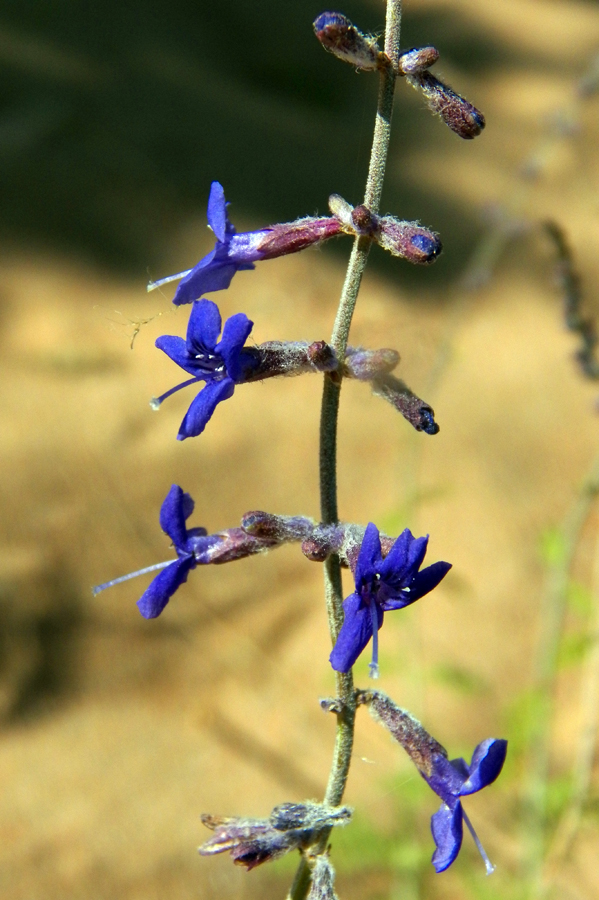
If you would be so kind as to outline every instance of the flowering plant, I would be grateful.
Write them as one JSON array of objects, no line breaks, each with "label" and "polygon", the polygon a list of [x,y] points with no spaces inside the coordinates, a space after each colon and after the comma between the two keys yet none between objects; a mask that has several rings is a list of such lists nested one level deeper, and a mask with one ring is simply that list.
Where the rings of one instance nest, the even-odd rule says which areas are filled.
[{"label": "flowering plant", "polygon": [[[207,218],[216,240],[213,250],[187,271],[150,283],[149,290],[178,279],[173,304],[191,304],[186,339],[168,334],[158,338],[155,345],[191,377],[151,402],[157,409],[167,397],[185,387],[203,383],[179,427],[179,441],[202,434],[219,403],[231,397],[238,385],[272,377],[321,372],[324,382],[321,412],[320,453],[321,510],[319,523],[305,516],[282,516],[255,510],[244,513],[240,525],[212,534],[200,527],[186,527],[195,505],[179,485],[171,486],[160,512],[160,525],[172,542],[177,557],[98,586],[97,592],[129,578],[159,570],[137,604],[143,617],[156,618],[198,565],[227,563],[292,542],[299,543],[305,558],[323,564],[326,603],[332,648],[329,661],[335,673],[336,697],[322,705],[337,716],[337,736],[324,803],[282,803],[265,819],[203,815],[203,823],[215,833],[199,850],[204,856],[229,851],[235,862],[249,869],[296,849],[302,855],[289,900],[332,900],[334,871],[328,857],[331,828],[348,821],[352,811],[341,805],[350,766],[357,708],[365,704],[407,751],[426,781],[443,802],[432,818],[435,870],[441,872],[454,862],[462,843],[462,822],[471,828],[461,798],[491,784],[500,773],[506,753],[506,741],[491,738],[476,746],[470,766],[462,759],[450,761],[444,748],[415,719],[382,693],[354,689],[352,666],[372,639],[371,677],[379,677],[378,636],[386,612],[407,608],[436,588],[452,566],[440,560],[422,569],[429,536],[415,538],[407,527],[396,539],[381,533],[375,524],[344,523],[339,517],[336,478],[337,421],[342,381],[347,377],[367,382],[420,432],[433,437],[439,430],[432,408],[392,374],[400,355],[390,347],[376,350],[348,345],[349,331],[364,269],[373,244],[413,264],[432,264],[442,251],[438,234],[418,223],[379,213],[389,142],[395,85],[402,78],[422,93],[431,109],[460,137],[469,140],[481,133],[485,123],[481,112],[428,71],[440,56],[432,46],[400,52],[401,0],[387,0],[384,48],[339,12],[323,12],[313,24],[316,36],[326,50],[360,70],[378,73],[380,87],[369,172],[363,203],[354,206],[335,193],[329,198],[330,217],[307,216],[239,235],[230,221],[223,187],[215,180],[210,187]],[[203,294],[227,289],[237,271],[252,270],[256,262],[294,253],[341,234],[353,237],[353,246],[330,342],[271,341],[257,346],[247,344],[254,323],[242,312],[229,317],[223,328],[219,308]],[[343,600],[341,568],[351,568],[355,590]],[[472,829],[490,872],[492,867]]]}]

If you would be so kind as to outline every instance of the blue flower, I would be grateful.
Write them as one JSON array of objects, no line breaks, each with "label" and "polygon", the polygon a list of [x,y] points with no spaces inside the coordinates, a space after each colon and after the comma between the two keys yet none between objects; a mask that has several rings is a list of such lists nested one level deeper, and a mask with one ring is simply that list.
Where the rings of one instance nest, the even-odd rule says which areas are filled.
[{"label": "blue flower", "polygon": [[428,537],[414,538],[409,529],[405,529],[392,546],[387,555],[383,558],[379,533],[375,525],[370,523],[366,529],[355,567],[354,575],[356,591],[344,600],[344,621],[330,657],[333,669],[342,672],[348,672],[372,637],[374,642],[370,673],[372,677],[378,677],[378,630],[382,627],[384,612],[403,608],[411,604],[437,586],[452,566],[446,562],[438,562],[419,571],[427,549]]},{"label": "blue flower", "polygon": [[462,806],[461,797],[478,792],[495,781],[502,769],[507,751],[507,740],[489,738],[482,742],[475,748],[470,766],[463,758],[451,760],[441,753],[434,753],[428,771],[420,766],[420,772],[431,788],[443,801],[442,807],[431,817],[431,828],[436,847],[432,861],[438,874],[446,869],[453,863],[459,852],[462,841],[464,820],[486,865],[488,875],[492,872],[493,868]]},{"label": "blue flower", "polygon": [[187,581],[188,573],[198,565],[212,563],[215,558],[215,548],[223,543],[223,535],[208,535],[206,529],[199,527],[188,529],[185,523],[194,510],[194,502],[190,495],[184,492],[180,486],[173,484],[160,510],[160,523],[163,530],[171,539],[178,558],[153,565],[110,581],[94,588],[92,593],[96,594],[107,588],[143,574],[162,569],[159,575],[155,577],[138,602],[137,605],[143,617],[149,619],[159,616],[177,589]]},{"label": "blue flower", "polygon": [[207,211],[208,224],[218,240],[214,249],[191,269],[150,283],[148,291],[175,280],[181,279],[172,302],[177,305],[189,303],[200,298],[203,294],[228,288],[236,271],[253,269],[256,261],[273,258],[295,252],[333,236],[340,234],[342,230],[340,222],[335,217],[306,217],[290,223],[279,224],[257,231],[238,234],[227,216],[227,204],[222,185],[215,181],[211,185]]},{"label": "blue flower", "polygon": [[442,807],[431,817],[431,828],[436,847],[432,860],[437,873],[444,871],[453,863],[460,850],[465,822],[485,863],[488,875],[494,869],[461,804],[461,797],[478,792],[495,781],[502,769],[507,751],[507,740],[490,738],[482,742],[475,748],[470,766],[462,758],[449,760],[446,749],[407,711],[397,706],[387,695],[377,691],[368,690],[355,692],[357,705],[366,704],[374,718],[379,721],[404,748],[424,779],[443,802]]},{"label": "blue flower", "polygon": [[243,313],[236,314],[226,321],[220,342],[218,338],[221,330],[221,316],[215,303],[206,299],[194,302],[188,325],[186,340],[176,336],[163,335],[156,340],[156,346],[193,377],[171,389],[150,403],[155,410],[169,396],[182,388],[194,383],[205,381],[206,385],[192,402],[181,424],[177,438],[181,440],[202,433],[218,404],[232,396],[236,385],[244,380],[257,364],[255,354],[249,349],[244,350],[244,344],[254,325]]}]

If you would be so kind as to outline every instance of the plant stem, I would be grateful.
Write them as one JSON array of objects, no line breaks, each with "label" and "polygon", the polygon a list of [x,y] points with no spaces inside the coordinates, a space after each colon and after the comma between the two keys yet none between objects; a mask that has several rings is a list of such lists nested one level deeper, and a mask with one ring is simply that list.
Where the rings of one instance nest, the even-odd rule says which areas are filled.
[{"label": "plant stem", "polygon": [[[380,72],[379,93],[364,205],[377,215],[379,209],[389,146],[400,35],[402,5],[401,0],[387,0],[385,40],[385,51],[391,63]],[[320,474],[321,518],[324,523],[338,522],[336,465],[337,455],[337,428],[341,382],[325,375],[321,411],[320,436]],[[341,803],[348,776],[352,753],[355,717],[355,701],[352,671],[347,674],[336,672],[336,690],[341,710],[337,715],[337,729],[333,757],[324,802],[334,807]],[[340,359],[344,359],[354,310],[371,243],[368,238],[356,237],[349,260],[330,343]],[[336,555],[329,558],[324,565],[325,598],[331,641],[335,643],[343,621],[343,590],[339,559]],[[311,868],[303,856],[287,900],[304,900],[311,885]],[[331,832],[327,828],[311,851],[311,856],[324,852]]]},{"label": "plant stem", "polygon": [[533,690],[536,702],[531,727],[531,736],[529,744],[529,781],[526,800],[525,826],[530,848],[526,875],[530,886],[529,894],[536,899],[545,896],[548,886],[543,879],[543,867],[546,850],[546,810],[550,755],[550,742],[553,713],[553,701],[559,649],[567,598],[567,591],[570,574],[582,531],[599,490],[599,455],[592,464],[583,486],[567,515],[561,529],[563,544],[560,555],[548,571],[546,587],[542,598],[540,616],[542,630],[536,655]]}]

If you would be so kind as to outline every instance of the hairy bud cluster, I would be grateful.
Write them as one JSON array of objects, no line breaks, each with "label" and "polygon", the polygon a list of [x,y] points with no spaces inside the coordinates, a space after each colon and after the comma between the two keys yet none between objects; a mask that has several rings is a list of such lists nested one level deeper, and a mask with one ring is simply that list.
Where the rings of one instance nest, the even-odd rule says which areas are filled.
[{"label": "hairy bud cluster", "polygon": [[229,817],[217,817],[205,814],[201,817],[203,824],[215,832],[214,836],[199,847],[199,853],[206,856],[229,852],[235,864],[245,866],[248,871],[265,862],[274,860],[294,849],[306,848],[312,844],[319,832],[334,826],[347,824],[351,820],[352,810],[348,807],[333,808],[322,804],[307,802],[302,804],[286,803],[274,808],[268,819]]},{"label": "hairy bud cluster", "polygon": [[317,17],[313,24],[314,30],[317,38],[325,49],[342,60],[361,70],[376,70],[388,64],[388,60],[385,54],[379,50],[376,37],[364,34],[343,14],[335,12],[324,12]]},{"label": "hairy bud cluster", "polygon": [[329,197],[329,207],[332,213],[340,222],[344,231],[357,236],[368,237],[375,241],[385,250],[414,264],[430,264],[441,254],[442,247],[439,235],[415,222],[401,220],[391,216],[378,216],[362,205],[353,207],[339,195],[334,194]]}]

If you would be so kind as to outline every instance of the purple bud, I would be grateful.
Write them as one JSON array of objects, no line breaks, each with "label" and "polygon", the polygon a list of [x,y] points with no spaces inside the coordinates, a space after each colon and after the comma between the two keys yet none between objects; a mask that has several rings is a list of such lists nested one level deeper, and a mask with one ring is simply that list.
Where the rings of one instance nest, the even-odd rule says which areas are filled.
[{"label": "purple bud", "polygon": [[430,776],[433,770],[433,759],[437,755],[447,758],[447,750],[427,732],[418,720],[409,713],[399,707],[386,695],[377,691],[359,691],[356,695],[356,701],[358,705],[367,705],[372,716],[389,731],[396,740],[401,744],[417,767],[424,774]]},{"label": "purple bud", "polygon": [[449,87],[434,77],[431,73],[425,71],[407,78],[408,82],[415,88],[422,91],[429,107],[432,111],[440,116],[450,129],[464,139],[472,139],[481,133],[485,125],[484,115],[475,107]]},{"label": "purple bud", "polygon": [[439,427],[435,421],[433,409],[410,390],[404,382],[390,374],[376,378],[372,382],[372,388],[374,393],[382,397],[392,404],[413,426],[418,431],[422,431],[431,435],[438,433]]},{"label": "purple bud", "polygon": [[343,544],[344,536],[344,526],[340,524],[338,525],[326,525],[321,523],[314,528],[310,536],[303,541],[301,548],[302,552],[310,561],[323,562],[334,553],[338,552]]},{"label": "purple bud", "polygon": [[413,222],[403,221],[387,215],[379,220],[379,229],[376,239],[380,246],[394,255],[404,258],[414,264],[430,264],[441,254],[442,246],[438,234]]},{"label": "purple bud", "polygon": [[354,378],[363,381],[371,381],[377,377],[391,372],[398,365],[400,358],[398,352],[389,348],[384,348],[377,350],[370,350],[348,347],[345,360],[346,377]]},{"label": "purple bud", "polygon": [[242,516],[241,527],[246,533],[255,537],[272,539],[278,543],[303,540],[311,534],[316,526],[314,520],[300,516],[293,517],[281,516],[261,511],[249,511]]},{"label": "purple bud", "polygon": [[378,217],[371,212],[365,205],[358,205],[353,210],[351,214],[351,220],[357,234],[365,236],[373,236],[377,230],[379,222]]},{"label": "purple bud", "polygon": [[318,16],[313,25],[316,36],[326,50],[357,68],[364,70],[375,70],[385,65],[388,58],[380,51],[375,37],[361,33],[346,16],[335,12],[324,12]]},{"label": "purple bud", "polygon": [[420,48],[414,48],[401,53],[398,60],[398,75],[411,75],[419,73],[427,69],[435,63],[439,57],[439,52],[431,46]]}]

